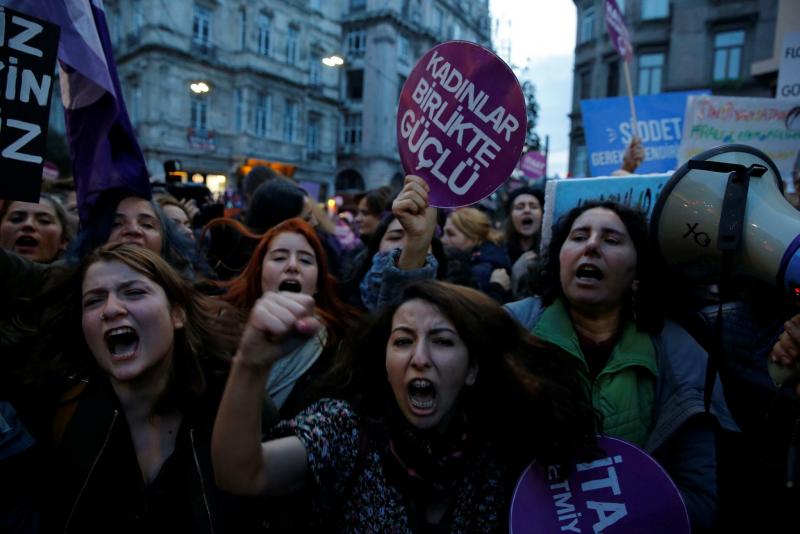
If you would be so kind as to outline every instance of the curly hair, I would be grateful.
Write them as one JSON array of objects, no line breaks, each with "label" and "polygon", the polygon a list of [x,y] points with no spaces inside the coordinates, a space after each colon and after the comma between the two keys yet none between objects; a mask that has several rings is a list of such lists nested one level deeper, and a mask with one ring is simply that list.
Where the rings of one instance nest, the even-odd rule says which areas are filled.
[{"label": "curly hair", "polygon": [[624,225],[630,237],[637,255],[636,277],[638,285],[635,298],[626,298],[622,317],[634,321],[638,329],[649,334],[656,334],[662,329],[664,320],[663,311],[664,307],[660,289],[661,283],[660,271],[649,235],[647,218],[642,211],[609,200],[592,200],[577,206],[561,217],[556,225],[543,257],[539,263],[532,292],[541,295],[544,306],[552,304],[557,298],[564,296],[560,275],[560,251],[569,234],[576,219],[586,211],[596,208],[607,209],[616,214]]},{"label": "curly hair", "polygon": [[489,297],[476,290],[444,282],[426,280],[407,286],[397,300],[374,315],[366,316],[343,343],[338,362],[320,382],[320,394],[346,399],[369,424],[382,426],[396,405],[385,368],[385,354],[395,313],[402,304],[413,299],[420,299],[433,305],[452,322],[467,348],[470,359],[479,365],[476,382],[462,390],[464,411],[476,439],[491,443],[502,457],[521,465],[537,458],[545,465],[589,456],[594,452],[597,417],[590,403],[588,391],[577,370],[576,361],[564,353],[552,351],[540,344]]}]

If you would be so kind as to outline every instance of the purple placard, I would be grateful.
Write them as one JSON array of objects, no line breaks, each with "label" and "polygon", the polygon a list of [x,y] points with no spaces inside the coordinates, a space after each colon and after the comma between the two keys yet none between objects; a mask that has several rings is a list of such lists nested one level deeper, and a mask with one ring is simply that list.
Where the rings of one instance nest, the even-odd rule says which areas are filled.
[{"label": "purple placard", "polygon": [[627,62],[632,61],[633,51],[628,30],[625,24],[624,17],[617,5],[615,0],[605,0],[605,20],[608,33],[614,47],[621,57]]},{"label": "purple placard", "polygon": [[519,158],[525,137],[527,119],[523,94],[518,81],[508,66],[492,52],[476,44],[464,41],[452,41],[438,45],[426,53],[415,66],[405,83],[400,96],[397,119],[397,135],[400,158],[406,173],[420,175],[430,186],[429,200],[432,206],[452,208],[471,205],[490,195],[509,177]]},{"label": "purple placard", "polygon": [[512,500],[510,516],[511,534],[550,532],[571,532],[617,534],[645,531],[649,534],[689,534],[691,529],[687,511],[678,489],[660,465],[643,451],[630,443],[612,437],[599,437],[598,442],[606,456],[590,463],[578,464],[569,478],[559,482],[559,466],[552,465],[547,468],[546,474],[530,466],[524,472],[517,485]]},{"label": "purple placard", "polygon": [[536,151],[530,151],[522,155],[519,164],[519,168],[527,178],[537,180],[546,176],[546,166],[547,164],[545,155]]}]

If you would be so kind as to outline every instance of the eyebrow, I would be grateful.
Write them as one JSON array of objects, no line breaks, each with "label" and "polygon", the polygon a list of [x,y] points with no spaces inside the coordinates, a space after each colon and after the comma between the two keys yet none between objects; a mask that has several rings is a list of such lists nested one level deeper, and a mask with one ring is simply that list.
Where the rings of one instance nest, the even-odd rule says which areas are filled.
[{"label": "eyebrow", "polygon": [[[627,234],[623,231],[608,227],[601,227],[600,230],[603,233],[608,234],[612,234],[622,236],[627,236]],[[578,231],[589,231],[591,227],[587,226],[580,226],[582,227],[573,228],[570,233]]]},{"label": "eyebrow", "polygon": [[[290,249],[286,248],[278,248],[280,249],[276,249],[269,251],[269,254],[280,253],[290,253],[291,251]],[[310,251],[302,250],[296,250],[297,254],[303,254],[308,255],[314,257],[316,256],[314,252]]]},{"label": "eyebrow", "polygon": [[[123,282],[116,286],[116,289],[120,290],[124,290],[136,285],[141,284],[147,287],[146,281],[142,280],[136,279]],[[83,293],[83,297],[90,294],[100,293],[104,293],[109,291],[104,287],[99,287],[90,289]]]},{"label": "eyebrow", "polygon": [[[449,327],[434,327],[428,331],[428,333],[434,335],[442,333],[449,333],[455,335],[459,334],[453,329]],[[404,325],[400,325],[392,329],[392,333],[398,331],[416,334],[416,331],[412,328],[408,326]]]}]

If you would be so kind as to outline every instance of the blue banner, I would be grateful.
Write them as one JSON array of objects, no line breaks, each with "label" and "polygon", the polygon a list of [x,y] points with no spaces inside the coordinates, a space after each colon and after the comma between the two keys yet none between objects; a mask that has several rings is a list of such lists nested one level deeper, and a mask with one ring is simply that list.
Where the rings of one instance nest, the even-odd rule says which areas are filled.
[{"label": "blue banner", "polygon": [[[633,97],[636,109],[638,135],[642,140],[645,151],[645,161],[636,169],[636,173],[659,173],[677,169],[677,157],[680,144],[687,98],[691,95],[710,94],[708,90],[697,91],[677,92]],[[622,166],[623,154],[632,137],[632,128],[630,122],[630,110],[627,96],[581,101],[582,117],[591,176],[607,176]]]}]

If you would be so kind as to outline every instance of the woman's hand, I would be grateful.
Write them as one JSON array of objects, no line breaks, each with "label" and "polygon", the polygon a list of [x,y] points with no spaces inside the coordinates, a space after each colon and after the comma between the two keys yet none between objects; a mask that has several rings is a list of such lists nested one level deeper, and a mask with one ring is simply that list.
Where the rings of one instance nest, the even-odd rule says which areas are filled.
[{"label": "woman's hand", "polygon": [[265,293],[256,303],[251,312],[237,352],[237,358],[246,363],[259,366],[269,366],[293,350],[294,346],[304,342],[307,337],[314,334],[321,325],[314,315],[315,303],[312,296],[298,293],[269,291]]},{"label": "woman's hand", "polygon": [[[798,357],[800,357],[800,313],[789,319],[784,325],[784,330],[780,335],[773,347],[769,357],[771,365],[769,367],[770,375],[777,384],[781,384],[794,381],[800,378],[800,363],[798,363]],[[798,390],[800,393],[800,385],[798,385]]]},{"label": "woman's hand", "polygon": [[490,278],[490,283],[496,283],[500,285],[505,291],[509,290],[511,285],[511,281],[506,269],[502,268],[497,268],[492,271]]},{"label": "woman's hand", "polygon": [[406,175],[404,186],[392,204],[392,211],[406,232],[407,241],[400,258],[398,266],[402,269],[410,270],[422,267],[425,263],[425,259],[436,228],[436,209],[429,206],[428,201],[429,185],[421,178],[414,175]]}]

